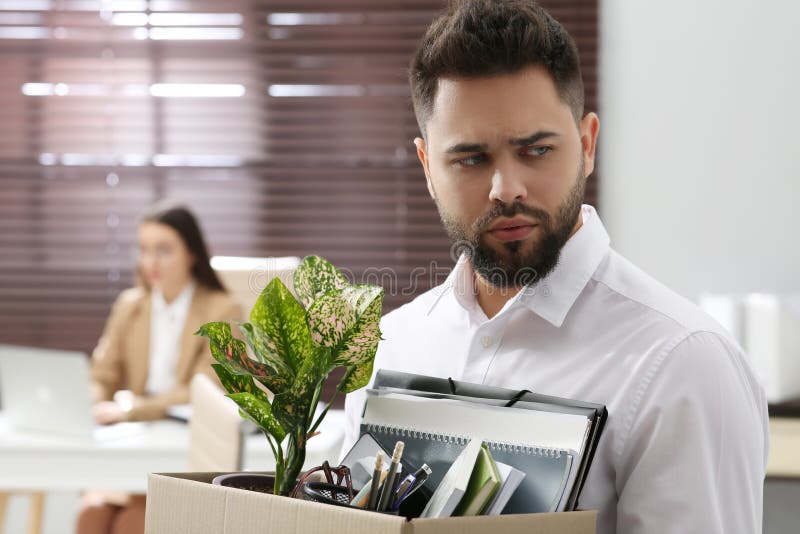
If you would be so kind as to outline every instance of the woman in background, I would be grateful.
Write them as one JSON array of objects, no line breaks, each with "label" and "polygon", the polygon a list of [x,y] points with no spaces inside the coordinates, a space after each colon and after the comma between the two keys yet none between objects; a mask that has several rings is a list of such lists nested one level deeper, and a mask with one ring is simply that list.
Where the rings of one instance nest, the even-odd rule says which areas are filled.
[{"label": "woman in background", "polygon": [[[227,293],[210,265],[209,255],[196,219],[189,210],[181,206],[158,206],[144,216],[138,227],[137,287],[123,291],[114,304],[92,359],[93,394],[96,402],[92,411],[97,424],[109,424],[125,421],[143,421],[163,418],[169,406],[189,402],[189,383],[195,373],[206,373],[213,377],[212,360],[207,339],[193,334],[202,324],[213,321],[237,321],[241,319],[241,308]],[[144,496],[89,492],[84,498],[77,525],[77,534],[142,533],[144,529]],[[125,405],[114,401],[114,393],[130,389],[133,398]]]}]

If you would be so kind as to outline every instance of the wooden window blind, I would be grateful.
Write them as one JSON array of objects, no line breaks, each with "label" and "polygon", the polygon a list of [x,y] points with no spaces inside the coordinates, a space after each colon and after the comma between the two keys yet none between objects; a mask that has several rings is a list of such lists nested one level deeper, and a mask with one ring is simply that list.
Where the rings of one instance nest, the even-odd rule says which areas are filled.
[{"label": "wooden window blind", "polygon": [[[132,284],[136,219],[147,206],[164,197],[182,200],[198,213],[214,254],[252,256],[323,255],[360,279],[387,285],[386,312],[443,280],[452,264],[448,244],[411,143],[417,133],[405,73],[414,45],[444,1],[431,0],[0,0],[0,256],[0,342],[91,351],[116,294]],[[542,1],[573,34],[581,51],[588,110],[596,110],[597,2],[586,0]],[[586,198],[596,201],[596,179],[592,179]]]}]

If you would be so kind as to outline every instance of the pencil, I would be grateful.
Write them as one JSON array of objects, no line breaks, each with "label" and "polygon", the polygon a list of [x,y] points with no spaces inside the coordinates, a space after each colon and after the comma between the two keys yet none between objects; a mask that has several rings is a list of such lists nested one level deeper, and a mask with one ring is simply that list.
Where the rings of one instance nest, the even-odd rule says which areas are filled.
[{"label": "pencil", "polygon": [[350,505],[357,507],[369,509],[368,503],[371,495],[372,485],[377,484],[379,492],[382,483],[385,479],[387,472],[386,470],[381,470],[379,479],[376,484],[374,479],[368,481],[359,493],[354,498]]},{"label": "pencil", "polygon": [[372,510],[376,510],[378,498],[378,492],[380,485],[383,463],[383,455],[382,451],[379,451],[376,456],[368,503],[368,509]]},{"label": "pencil", "polygon": [[389,503],[394,493],[394,487],[398,472],[400,469],[400,461],[402,457],[405,442],[397,441],[393,452],[392,458],[386,480],[384,483],[378,506],[377,511],[386,511]]}]

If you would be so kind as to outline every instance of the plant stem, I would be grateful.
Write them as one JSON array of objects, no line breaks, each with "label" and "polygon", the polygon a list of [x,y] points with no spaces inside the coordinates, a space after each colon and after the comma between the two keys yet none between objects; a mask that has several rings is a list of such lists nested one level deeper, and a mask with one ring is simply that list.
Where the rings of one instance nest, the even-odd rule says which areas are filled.
[{"label": "plant stem", "polygon": [[333,396],[317,419],[308,431],[307,434],[311,434],[316,431],[316,430],[324,418],[337,396],[340,391],[336,390]]},{"label": "plant stem", "polygon": [[[276,450],[276,444],[273,443],[273,440],[271,436],[267,431],[263,430],[262,431],[264,434],[273,453],[273,455],[276,459],[276,465],[277,463],[278,452]],[[277,444],[277,447],[280,447],[280,444]]]},{"label": "plant stem", "polygon": [[304,422],[305,430],[309,428],[310,421],[312,421],[318,404],[324,382],[324,379],[319,381],[315,389],[313,398],[308,411],[306,421]]},{"label": "plant stem", "polygon": [[277,447],[274,449],[276,453],[276,475],[273,493],[277,495],[284,495],[288,494],[284,487],[286,485],[285,466],[283,451],[280,443],[277,443]]},{"label": "plant stem", "polygon": [[282,495],[288,495],[292,488],[302,468],[305,461],[305,437],[304,433],[305,429],[299,429],[298,433],[292,433],[287,449],[287,457],[285,466],[284,481],[284,486]]},{"label": "plant stem", "polygon": [[286,457],[286,465],[288,465],[292,462],[295,455],[296,445],[296,440],[294,435],[291,435],[289,441],[287,442]]}]

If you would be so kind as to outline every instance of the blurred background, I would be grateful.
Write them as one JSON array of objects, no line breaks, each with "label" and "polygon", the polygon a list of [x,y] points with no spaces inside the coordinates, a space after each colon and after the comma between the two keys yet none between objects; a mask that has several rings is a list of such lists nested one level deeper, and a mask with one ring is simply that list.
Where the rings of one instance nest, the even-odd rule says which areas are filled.
[{"label": "blurred background", "polygon": [[[411,140],[418,134],[404,72],[416,43],[444,0],[0,0],[0,343],[91,351],[118,292],[132,285],[137,218],[145,208],[166,197],[186,202],[199,216],[214,255],[261,257],[322,255],[362,280],[368,275],[387,286],[386,312],[442,281],[453,261],[433,203],[429,198]],[[797,141],[800,45],[794,26],[800,14],[800,4],[791,0],[642,2],[634,0],[542,0],[574,36],[580,49],[588,110],[600,113],[599,168],[590,181],[586,201],[597,206],[612,238],[612,246],[655,277],[691,299],[707,303],[747,347],[748,307],[753,293],[766,294],[780,313],[797,290],[800,255],[795,236],[794,202],[800,192]],[[767,532],[777,532],[799,520],[800,484],[782,474],[767,482]],[[791,320],[765,352],[752,358],[766,358],[774,372],[800,384],[800,368],[794,377],[780,371],[796,358]],[[58,514],[70,514],[54,506],[44,528],[57,533]],[[778,404],[800,393],[791,386],[773,399]]]}]

